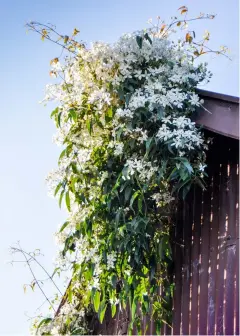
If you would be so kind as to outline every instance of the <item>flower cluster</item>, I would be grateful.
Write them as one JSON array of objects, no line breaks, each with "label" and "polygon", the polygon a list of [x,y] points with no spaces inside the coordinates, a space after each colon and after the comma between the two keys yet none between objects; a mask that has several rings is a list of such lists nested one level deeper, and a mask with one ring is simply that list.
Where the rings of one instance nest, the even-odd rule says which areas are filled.
[{"label": "flower cluster", "polygon": [[170,145],[178,150],[180,156],[184,156],[188,151],[201,148],[204,142],[201,134],[196,127],[195,123],[190,120],[191,119],[184,117],[173,118],[169,117],[162,119],[162,126],[160,127],[156,136],[162,143],[170,143]]},{"label": "flower cluster", "polygon": [[126,161],[125,166],[127,168],[126,173],[126,175],[123,175],[123,179],[130,179],[135,173],[139,178],[139,180],[143,181],[150,180],[151,178],[158,169],[158,167],[154,167],[151,162],[145,161],[142,159],[134,158],[130,158]]},{"label": "flower cluster", "polygon": [[[65,303],[60,312],[48,326],[44,326],[41,332],[57,333],[80,332],[86,328],[83,309],[78,310],[80,306],[85,308],[94,307],[102,322],[108,303],[112,305],[112,316],[116,311],[116,305],[126,305],[130,296],[134,302],[138,301],[147,312],[146,303],[152,300],[158,302],[162,300],[161,296],[153,297],[151,293],[157,293],[156,286],[162,282],[155,270],[157,263],[163,262],[162,253],[169,257],[171,249],[166,239],[170,229],[165,210],[178,195],[172,195],[172,185],[176,191],[188,190],[192,181],[200,181],[205,168],[204,143],[203,137],[190,117],[195,108],[203,103],[195,92],[197,84],[209,78],[205,63],[195,66],[187,52],[164,38],[160,38],[148,31],[124,35],[116,44],[94,43],[89,50],[84,47],[79,48],[77,57],[67,58],[64,64],[54,63],[54,73],[63,79],[57,84],[47,86],[47,92],[44,101],[56,100],[59,106],[51,113],[59,132],[54,138],[57,144],[65,146],[60,156],[58,169],[49,174],[47,180],[52,194],[58,197],[59,204],[65,203],[69,216],[57,235],[57,242],[61,249],[55,265],[59,270],[72,269],[71,284],[68,291],[70,299]],[[154,314],[160,320],[164,320],[166,312],[160,311]],[[67,315],[66,322],[58,326],[61,315]],[[161,256],[158,247],[160,240],[164,241]],[[162,232],[158,230],[160,221]],[[169,184],[169,176],[173,183]],[[166,267],[166,263],[160,267]]]}]

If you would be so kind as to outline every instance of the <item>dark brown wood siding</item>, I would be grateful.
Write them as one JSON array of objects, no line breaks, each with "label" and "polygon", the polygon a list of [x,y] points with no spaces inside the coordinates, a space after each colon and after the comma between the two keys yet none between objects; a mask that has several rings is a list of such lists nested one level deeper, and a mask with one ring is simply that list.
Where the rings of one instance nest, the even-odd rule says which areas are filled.
[{"label": "dark brown wood siding", "polygon": [[[239,195],[239,182],[238,153],[239,144],[236,140],[206,131],[206,136],[214,136],[214,141],[208,154],[207,187],[204,192],[199,186],[194,186],[185,201],[180,204],[172,232],[174,269],[172,274],[175,284],[175,290],[173,302],[173,329],[166,326],[162,328],[162,335],[239,335]],[[99,329],[101,334],[126,334],[130,314],[129,310],[118,314],[114,320],[109,316]],[[134,327],[133,334],[142,334],[152,335],[156,334],[156,326],[148,316],[142,316],[141,333]],[[141,317],[140,309],[138,310]]]}]

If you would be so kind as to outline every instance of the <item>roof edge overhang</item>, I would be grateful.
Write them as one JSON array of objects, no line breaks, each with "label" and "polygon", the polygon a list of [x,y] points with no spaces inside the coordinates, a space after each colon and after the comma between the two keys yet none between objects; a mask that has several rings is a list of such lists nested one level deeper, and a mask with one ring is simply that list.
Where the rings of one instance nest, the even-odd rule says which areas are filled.
[{"label": "roof edge overhang", "polygon": [[239,139],[239,98],[237,97],[227,95],[208,91],[198,89],[196,90],[199,95],[204,101],[203,107],[197,109],[196,113],[194,116],[194,120],[198,125],[202,125],[204,128],[219,134],[232,138]]}]

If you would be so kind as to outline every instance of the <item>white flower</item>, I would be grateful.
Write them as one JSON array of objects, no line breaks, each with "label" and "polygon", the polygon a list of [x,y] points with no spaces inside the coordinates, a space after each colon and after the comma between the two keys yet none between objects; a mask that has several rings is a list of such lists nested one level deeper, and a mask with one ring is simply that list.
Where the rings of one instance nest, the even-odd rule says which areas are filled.
[{"label": "white flower", "polygon": [[201,162],[199,165],[199,171],[204,172],[204,171],[207,166],[208,165],[203,165]]},{"label": "white flower", "polygon": [[184,156],[185,154],[185,152],[183,151],[179,151],[178,154],[180,157]]},{"label": "white flower", "polygon": [[125,270],[124,273],[129,277],[131,274],[131,270]]},{"label": "white flower", "polygon": [[116,111],[116,116],[120,118],[125,118],[123,117],[132,118],[133,116],[133,112],[129,109],[124,109],[118,108]]},{"label": "white flower", "polygon": [[192,94],[189,101],[191,104],[192,105],[199,106],[200,105],[199,96],[196,94]]},{"label": "white flower", "polygon": [[59,327],[56,327],[56,326],[52,328],[51,331],[51,335],[59,335],[59,330],[60,332]]},{"label": "white flower", "polygon": [[124,144],[122,143],[116,143],[115,146],[114,155],[117,156],[121,155],[123,152]]},{"label": "white flower", "polygon": [[115,267],[116,255],[115,251],[114,253],[113,251],[112,253],[107,255],[107,269],[111,269]]},{"label": "white flower", "polygon": [[128,169],[127,170],[127,176],[125,177],[129,178],[136,173],[138,173],[138,176],[141,181],[145,181],[150,180],[153,175],[158,169],[158,168],[153,166],[151,162],[146,161],[142,158],[131,158],[127,160],[125,165]]},{"label": "white flower", "polygon": [[180,117],[171,119],[164,119],[161,127],[156,135],[157,138],[163,142],[168,140],[172,140],[171,142],[171,146],[176,148],[180,150],[179,152],[184,153],[195,148],[200,147],[203,143],[203,139],[201,135],[195,125],[190,119],[183,116],[184,117]]},{"label": "white flower", "polygon": [[111,305],[118,305],[119,303],[119,299],[116,298],[112,299],[114,298],[110,298],[109,301]]},{"label": "white flower", "polygon": [[175,198],[171,196],[171,194],[167,191],[161,191],[158,193],[156,193],[151,196],[152,199],[156,201],[156,202],[157,207],[166,206],[164,205],[168,204],[175,199]]}]

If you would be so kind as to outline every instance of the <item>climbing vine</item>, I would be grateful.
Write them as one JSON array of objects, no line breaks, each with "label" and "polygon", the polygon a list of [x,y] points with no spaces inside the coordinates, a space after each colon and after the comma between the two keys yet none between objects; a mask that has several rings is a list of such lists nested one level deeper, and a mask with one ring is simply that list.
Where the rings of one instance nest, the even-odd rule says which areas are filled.
[{"label": "climbing vine", "polygon": [[[173,18],[169,25],[160,21],[149,29],[122,36],[115,44],[95,43],[89,48],[74,39],[78,32],[75,28],[72,37],[59,35],[55,42],[70,51],[63,62],[56,58],[51,61],[51,75],[60,79],[57,84],[48,85],[44,102],[55,100],[59,105],[51,114],[58,130],[53,140],[63,148],[59,158],[58,168],[50,173],[47,179],[51,193],[58,199],[60,207],[64,203],[70,216],[57,233],[59,249],[55,273],[70,267],[72,273],[70,282],[56,314],[35,323],[36,330],[41,334],[91,334],[87,316],[95,312],[102,323],[107,309],[111,309],[112,318],[119,309],[131,308],[129,333],[135,324],[139,328],[139,308],[143,316],[147,314],[156,321],[158,331],[164,323],[171,325],[171,300],[174,286],[168,276],[168,269],[172,261],[170,234],[175,208],[179,197],[185,197],[194,182],[204,188],[205,163],[207,144],[201,132],[191,118],[194,111],[203,104],[195,90],[199,83],[207,82],[211,76],[206,64],[199,63],[195,66],[195,59],[201,55],[213,51],[205,45],[209,38],[208,32],[202,41],[196,42],[194,32],[186,30],[189,21],[186,17],[187,8],[183,6],[179,9],[184,19]],[[43,40],[57,32],[51,27],[31,22],[29,28],[41,34]],[[184,38],[174,41],[171,37],[177,27],[184,32]],[[215,16],[201,14],[197,19],[211,19]]]}]

